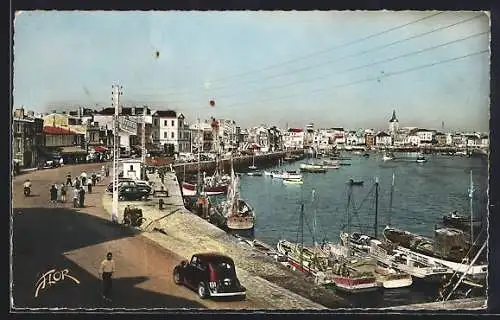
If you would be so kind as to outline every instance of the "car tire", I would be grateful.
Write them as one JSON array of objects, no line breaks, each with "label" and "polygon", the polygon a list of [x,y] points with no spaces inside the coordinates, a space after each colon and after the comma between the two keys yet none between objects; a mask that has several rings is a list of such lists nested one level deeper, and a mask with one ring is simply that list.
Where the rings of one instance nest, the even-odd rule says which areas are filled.
[{"label": "car tire", "polygon": [[180,273],[179,269],[177,268],[175,268],[173,273],[173,277],[174,283],[178,285],[182,284]]},{"label": "car tire", "polygon": [[202,299],[206,299],[209,295],[208,291],[204,283],[203,282],[199,282],[201,283],[198,286],[198,296]]}]

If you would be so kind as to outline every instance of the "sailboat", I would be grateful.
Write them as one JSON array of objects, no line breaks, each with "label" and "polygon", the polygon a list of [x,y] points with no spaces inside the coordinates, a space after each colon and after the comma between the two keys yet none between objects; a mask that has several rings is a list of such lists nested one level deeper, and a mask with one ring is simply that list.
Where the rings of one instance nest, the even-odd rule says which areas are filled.
[{"label": "sailboat", "polygon": [[241,199],[238,189],[239,181],[239,177],[235,175],[232,156],[231,158],[231,182],[229,188],[228,197],[227,201],[224,205],[223,211],[226,218],[227,229],[235,231],[251,231],[254,229],[255,215],[254,210],[245,200]]},{"label": "sailboat", "polygon": [[[475,278],[485,278],[487,273],[487,262],[483,261],[475,265],[469,266],[469,261],[479,250],[471,240],[466,239],[465,234],[461,230],[449,228],[436,229],[434,239],[428,238],[405,231],[387,226],[383,233],[385,238],[390,242],[397,245],[397,249],[404,261],[402,263],[408,266],[416,266],[414,267],[426,266],[430,269],[424,278],[435,276],[443,273],[442,269],[447,270],[446,274],[455,272],[462,273],[466,272],[468,276]],[[471,219],[473,219],[472,197],[474,189],[471,171],[471,183],[469,191],[469,196],[471,199]],[[473,228],[471,227],[470,239],[474,239]],[[409,270],[413,273],[413,268]]]},{"label": "sailboat", "polygon": [[[312,248],[304,246],[303,232],[304,230],[304,203],[301,204],[299,232],[301,237],[300,242],[294,243],[284,239],[279,240],[277,244],[277,251],[286,258],[286,263],[293,269],[291,270],[299,271],[309,276],[316,278],[322,275],[319,273],[327,271],[329,264],[329,255],[319,250],[316,245]],[[316,230],[314,226],[312,230]],[[314,189],[313,191],[313,198],[314,196]]]},{"label": "sailboat", "polygon": [[203,177],[201,177],[201,163],[200,152],[198,152],[198,166],[197,179],[196,183],[191,183],[184,181],[182,183],[182,192],[183,196],[194,196],[198,195],[201,189],[203,189],[203,193],[208,196],[219,195],[227,194],[228,186],[227,177],[221,176],[218,167],[218,161],[216,161],[216,170],[213,176],[207,177],[204,172]]},{"label": "sailboat", "polygon": [[[379,289],[379,284],[374,273],[375,265],[376,261],[365,256],[356,256],[352,250],[350,241],[346,241],[340,245],[330,245],[328,249],[330,253],[335,257],[331,274],[327,274],[331,282],[326,284],[327,287],[332,286],[337,289],[349,293],[354,293],[371,291],[375,291]],[[347,235],[351,234],[350,225],[351,227],[351,219],[348,205],[347,208]],[[350,204],[352,195],[352,185],[349,185],[348,200],[348,204]]]}]

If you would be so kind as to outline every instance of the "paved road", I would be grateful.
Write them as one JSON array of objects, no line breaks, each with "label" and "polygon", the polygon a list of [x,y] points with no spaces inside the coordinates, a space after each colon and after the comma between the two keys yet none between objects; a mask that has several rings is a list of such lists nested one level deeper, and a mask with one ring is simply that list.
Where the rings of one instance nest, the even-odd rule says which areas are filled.
[{"label": "paved road", "polygon": [[[13,226],[13,299],[15,307],[35,307],[98,308],[102,307],[125,308],[194,308],[227,309],[252,309],[259,308],[258,303],[252,301],[204,300],[199,299],[196,293],[172,282],[172,268],[183,258],[163,248],[142,236],[134,233],[130,229],[118,227],[109,223],[109,218],[101,206],[101,198],[104,187],[109,181],[103,181],[95,187],[92,194],[86,193],[86,208],[76,210],[72,208],[69,202],[65,204],[53,204],[49,202],[49,187],[53,182],[62,183],[68,171],[74,176],[83,172],[98,171],[101,164],[84,164],[55,169],[37,171],[15,177],[13,188]],[[99,263],[108,251],[113,252],[117,267],[113,285],[114,298],[112,304],[102,302],[100,296],[100,283],[97,276]],[[35,284],[40,276],[51,269],[61,270],[68,269],[68,274],[74,277],[81,283],[77,284],[67,278],[40,290],[35,298]],[[32,182],[32,197],[24,198],[22,184],[28,177]]]}]

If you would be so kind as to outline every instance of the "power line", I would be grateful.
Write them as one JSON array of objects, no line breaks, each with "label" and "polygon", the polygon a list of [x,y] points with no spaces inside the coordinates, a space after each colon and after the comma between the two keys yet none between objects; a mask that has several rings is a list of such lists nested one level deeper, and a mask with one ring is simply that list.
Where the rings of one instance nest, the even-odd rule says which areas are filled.
[{"label": "power line", "polygon": [[[238,84],[243,84],[259,82],[263,80],[271,79],[280,77],[283,75],[291,74],[312,69],[324,66],[324,65],[329,64],[372,52],[389,47],[393,45],[401,43],[421,37],[440,31],[465,23],[483,16],[483,14],[480,14],[473,17],[445,26],[441,27],[422,33],[406,38],[402,39],[366,50],[365,50],[338,58],[328,60],[324,62],[309,66],[304,67],[297,69],[284,72],[264,77],[257,79],[253,79],[241,82],[238,82]],[[228,85],[216,87],[210,89],[219,90],[228,86]]]},{"label": "power line", "polygon": [[[355,53],[332,59],[316,64],[272,75],[267,76],[257,79],[251,79],[236,83],[239,84],[244,84],[255,83],[271,79],[278,78],[284,75],[292,74],[316,68],[322,67],[326,65],[345,60],[354,57],[387,48],[396,44],[398,44],[418,38],[462,24],[474,20],[483,16],[483,14],[478,14],[478,15],[444,26],[408,37],[391,42],[392,43],[385,44],[372,48]],[[235,83],[231,83],[210,89],[217,90],[226,89]],[[226,94],[217,98],[234,96],[238,94]],[[290,85],[277,85],[270,88],[277,88],[289,86]],[[190,92],[184,92],[177,94],[181,96],[188,94]],[[172,102],[182,103],[182,100],[175,100]],[[321,79],[328,76],[321,76],[316,79]],[[370,38],[374,35],[372,35],[362,39]],[[297,83],[307,82],[305,81],[299,81]],[[268,87],[261,90],[269,89]],[[249,91],[255,91],[254,89]]]},{"label": "power line", "polygon": [[[390,73],[386,73],[380,76],[373,77],[359,80],[347,83],[334,86],[317,89],[309,92],[310,93],[316,93],[338,88],[344,87],[369,81],[378,80],[389,77],[419,70],[442,64],[451,62],[467,58],[473,56],[489,52],[489,49],[480,51],[461,56],[439,61],[432,63],[415,67],[410,68]],[[230,105],[227,107],[232,107],[249,104],[272,101],[276,100],[280,100],[303,95],[303,93],[296,93],[294,94],[278,97],[245,102]]]},{"label": "power line", "polygon": [[[297,84],[310,82],[327,78],[352,71],[362,69],[389,62],[419,54],[424,52],[433,50],[452,44],[471,39],[472,38],[487,34],[490,32],[486,31],[479,33],[475,34],[462,38],[454,40],[438,45],[415,51],[407,53],[383,60],[371,63],[342,70],[338,71],[334,70],[329,74],[301,80],[289,83],[277,85],[269,87],[264,88],[252,89],[244,92],[251,92],[260,91],[291,86]],[[219,96],[218,95],[218,99],[223,98],[233,97],[242,93],[235,93]]]},{"label": "power line", "polygon": [[[356,44],[370,39],[376,37],[383,35],[396,30],[404,28],[410,25],[418,23],[436,16],[441,14],[444,12],[437,12],[421,18],[378,32],[359,39],[318,51],[292,59],[279,63],[241,73],[230,75],[225,76],[210,80],[211,83],[238,77],[240,77],[271,69],[290,64],[294,62],[310,58],[311,57],[319,55],[338,49]],[[190,92],[185,92],[181,94],[187,94]]]}]

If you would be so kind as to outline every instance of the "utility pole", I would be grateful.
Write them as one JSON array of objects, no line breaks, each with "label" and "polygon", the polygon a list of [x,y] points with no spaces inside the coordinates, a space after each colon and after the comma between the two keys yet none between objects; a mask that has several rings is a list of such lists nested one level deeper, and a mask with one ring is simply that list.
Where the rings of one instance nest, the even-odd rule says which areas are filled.
[{"label": "utility pole", "polygon": [[119,101],[122,94],[122,86],[116,85],[112,85],[112,101],[115,111],[113,122],[113,191],[112,214],[112,221],[117,223],[120,222],[118,218],[119,214],[118,197],[118,185],[119,179],[118,174],[119,156],[120,158],[119,133],[120,128],[119,122],[120,106]]},{"label": "utility pole", "polygon": [[143,166],[145,166],[146,152],[146,140],[145,136],[146,120],[146,107],[143,107],[142,127],[141,130],[142,130],[141,141],[141,162]]}]

